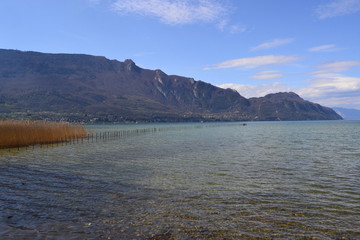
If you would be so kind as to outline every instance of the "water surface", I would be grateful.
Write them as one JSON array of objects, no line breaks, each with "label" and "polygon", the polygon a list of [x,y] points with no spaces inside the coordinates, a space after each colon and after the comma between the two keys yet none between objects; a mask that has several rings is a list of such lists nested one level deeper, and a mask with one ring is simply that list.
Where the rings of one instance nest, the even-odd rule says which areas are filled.
[{"label": "water surface", "polygon": [[95,125],[87,127],[94,133],[134,129],[157,129],[150,132],[134,134],[110,140],[85,141],[78,144],[36,147],[32,149],[4,150],[0,152],[0,239],[255,239],[360,239],[360,121],[326,121],[322,122],[251,122],[244,126],[240,123],[149,124],[139,125]]}]

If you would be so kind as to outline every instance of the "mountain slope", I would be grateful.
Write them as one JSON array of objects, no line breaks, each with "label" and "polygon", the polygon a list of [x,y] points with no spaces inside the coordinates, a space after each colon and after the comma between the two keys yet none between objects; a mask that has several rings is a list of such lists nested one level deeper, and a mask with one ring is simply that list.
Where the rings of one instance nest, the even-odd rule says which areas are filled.
[{"label": "mountain slope", "polygon": [[340,119],[341,117],[331,110],[303,100],[299,97],[293,99],[292,94],[284,94],[255,99],[246,99],[234,90],[219,88],[207,83],[189,78],[173,75],[168,75],[160,70],[151,70],[140,68],[131,60],[120,61],[107,59],[103,57],[80,54],[49,54],[34,52],[25,52],[14,50],[0,50],[0,112],[4,116],[12,116],[16,112],[36,117],[46,114],[52,118],[56,116],[88,120],[96,117],[101,120],[118,121],[134,120],[153,121],[217,120],[294,120],[317,119]]},{"label": "mountain slope", "polygon": [[296,94],[292,92],[287,93],[283,93],[269,94],[264,97],[258,98],[253,98],[249,99],[252,108],[251,108],[256,117],[262,120],[327,120],[334,120],[339,119],[338,114],[334,112],[331,108],[324,107],[318,104],[306,101]]}]

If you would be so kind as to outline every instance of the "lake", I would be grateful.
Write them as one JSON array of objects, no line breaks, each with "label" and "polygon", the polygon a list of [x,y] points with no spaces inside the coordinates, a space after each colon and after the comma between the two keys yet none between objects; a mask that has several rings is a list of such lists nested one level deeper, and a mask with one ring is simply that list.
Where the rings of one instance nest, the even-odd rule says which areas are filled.
[{"label": "lake", "polygon": [[[109,139],[85,140],[79,143],[37,146],[33,148],[5,150],[0,150],[0,239],[360,239],[360,121],[306,121],[300,122],[264,122],[228,123],[129,124],[125,125],[91,125],[86,127],[93,133],[131,131],[136,133]],[[151,129],[151,131],[133,131],[137,129]]]}]

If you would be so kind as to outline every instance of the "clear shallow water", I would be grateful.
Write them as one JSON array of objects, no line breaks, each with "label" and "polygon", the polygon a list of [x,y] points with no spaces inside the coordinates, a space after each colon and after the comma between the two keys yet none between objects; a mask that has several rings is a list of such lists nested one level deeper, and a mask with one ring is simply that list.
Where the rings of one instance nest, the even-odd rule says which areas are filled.
[{"label": "clear shallow water", "polygon": [[264,122],[248,123],[246,127],[239,123],[130,125],[106,125],[88,126],[92,132],[115,131],[122,129],[157,129],[161,131],[130,136],[112,140],[87,142],[77,144],[0,152],[0,239],[255,239],[360,239],[360,121],[333,121],[327,122]]}]

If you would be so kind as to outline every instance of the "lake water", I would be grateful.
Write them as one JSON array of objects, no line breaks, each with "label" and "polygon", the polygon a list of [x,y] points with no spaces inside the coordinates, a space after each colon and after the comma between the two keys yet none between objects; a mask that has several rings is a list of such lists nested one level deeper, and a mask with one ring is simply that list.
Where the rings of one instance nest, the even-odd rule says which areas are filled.
[{"label": "lake water", "polygon": [[98,132],[137,129],[152,129],[152,131],[120,137],[110,140],[98,140],[68,145],[46,146],[0,152],[0,239],[360,239],[360,121],[325,121],[321,122],[250,122],[245,126],[240,123],[225,123],[102,125],[87,126],[91,132]]}]

